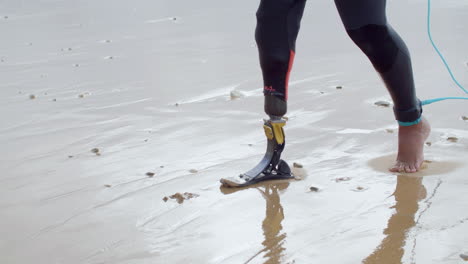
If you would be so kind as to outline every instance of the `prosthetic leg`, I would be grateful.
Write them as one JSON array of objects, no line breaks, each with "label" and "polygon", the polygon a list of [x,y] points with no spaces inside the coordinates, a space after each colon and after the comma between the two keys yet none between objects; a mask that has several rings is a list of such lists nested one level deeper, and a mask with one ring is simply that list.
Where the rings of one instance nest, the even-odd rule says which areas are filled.
[{"label": "prosthetic leg", "polygon": [[262,71],[264,84],[265,106],[265,112],[271,118],[264,121],[265,134],[267,138],[267,151],[260,163],[252,169],[236,177],[221,179],[221,183],[226,186],[233,187],[237,187],[246,186],[261,181],[275,179],[286,179],[293,178],[291,171],[286,162],[280,159],[280,157],[285,145],[285,137],[283,129],[286,121],[282,119],[287,109],[287,99],[289,75],[293,64],[295,52],[295,42],[299,31],[300,23],[306,2],[306,0],[261,0],[260,5],[256,14],[257,20],[257,26],[255,32],[255,36],[259,53],[260,64]]},{"label": "prosthetic leg", "polygon": [[[294,178],[288,165],[284,160],[280,159],[283,150],[285,146],[285,136],[283,128],[287,122],[283,118],[276,116],[270,115],[270,119],[264,121],[264,126],[263,126],[267,140],[267,149],[265,154],[261,161],[252,169],[235,177],[223,178],[219,181],[226,187],[241,187],[250,185],[261,181],[277,179],[289,179]],[[267,106],[269,101],[267,98],[264,105]]]}]

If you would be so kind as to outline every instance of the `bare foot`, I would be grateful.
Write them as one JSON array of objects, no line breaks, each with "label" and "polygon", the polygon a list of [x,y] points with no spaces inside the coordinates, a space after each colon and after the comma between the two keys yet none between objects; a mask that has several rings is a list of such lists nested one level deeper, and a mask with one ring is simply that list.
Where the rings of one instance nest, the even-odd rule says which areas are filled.
[{"label": "bare foot", "polygon": [[389,170],[392,172],[402,172],[413,173],[418,171],[424,159],[423,149],[425,141],[428,137],[430,133],[431,129],[428,121],[422,116],[421,122],[415,125],[409,126],[399,126],[398,141],[398,153],[396,162]]}]

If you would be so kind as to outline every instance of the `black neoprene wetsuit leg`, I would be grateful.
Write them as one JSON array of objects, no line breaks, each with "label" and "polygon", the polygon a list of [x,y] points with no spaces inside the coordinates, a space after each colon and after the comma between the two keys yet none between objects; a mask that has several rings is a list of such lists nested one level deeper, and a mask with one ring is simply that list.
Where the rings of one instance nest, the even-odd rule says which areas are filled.
[{"label": "black neoprene wetsuit leg", "polygon": [[[354,42],[368,57],[383,80],[394,102],[394,111],[396,119],[401,122],[412,122],[419,119],[422,113],[421,102],[416,98],[411,63],[409,52],[404,42],[386,21],[386,0],[334,0],[343,23],[348,34]],[[291,69],[295,53],[295,43],[299,29],[306,0],[261,0],[260,6],[257,12],[257,20],[256,37],[264,82],[265,106],[265,112],[270,115],[281,116],[286,113],[286,105],[289,73]]]},{"label": "black neoprene wetsuit leg", "polygon": [[383,80],[391,96],[394,103],[394,111],[396,119],[401,122],[413,122],[420,119],[422,111],[421,103],[416,96],[410,56],[409,52],[404,42],[387,22],[386,15],[386,0],[334,0],[343,23],[348,34],[357,46],[365,53]]}]

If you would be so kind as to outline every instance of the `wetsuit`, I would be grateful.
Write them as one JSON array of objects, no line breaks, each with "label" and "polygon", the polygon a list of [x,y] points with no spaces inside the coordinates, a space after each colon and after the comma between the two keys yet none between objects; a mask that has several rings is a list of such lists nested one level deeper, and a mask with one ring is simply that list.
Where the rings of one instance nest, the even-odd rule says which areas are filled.
[{"label": "wetsuit", "polygon": [[[422,111],[421,104],[415,94],[415,90],[410,55],[405,43],[386,21],[386,0],[335,0],[336,6],[346,30],[349,36],[358,47],[365,53],[383,80],[394,102],[394,115],[401,125],[411,125],[419,122]],[[271,116],[283,116],[287,110],[288,81],[295,54],[295,42],[298,34],[306,0],[261,0],[257,14],[257,24],[255,35],[259,51],[260,63],[263,75],[265,102],[265,112]]]}]

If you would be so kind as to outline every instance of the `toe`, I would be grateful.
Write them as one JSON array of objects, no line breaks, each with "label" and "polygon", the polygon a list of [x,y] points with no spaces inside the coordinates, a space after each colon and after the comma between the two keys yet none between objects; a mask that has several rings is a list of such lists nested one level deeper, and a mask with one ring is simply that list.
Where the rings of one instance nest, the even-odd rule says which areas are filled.
[{"label": "toe", "polygon": [[405,164],[404,168],[404,172],[409,173],[411,173],[411,168],[409,164]]},{"label": "toe", "polygon": [[399,161],[395,161],[397,162],[388,170],[391,172],[400,172],[400,163]]}]

